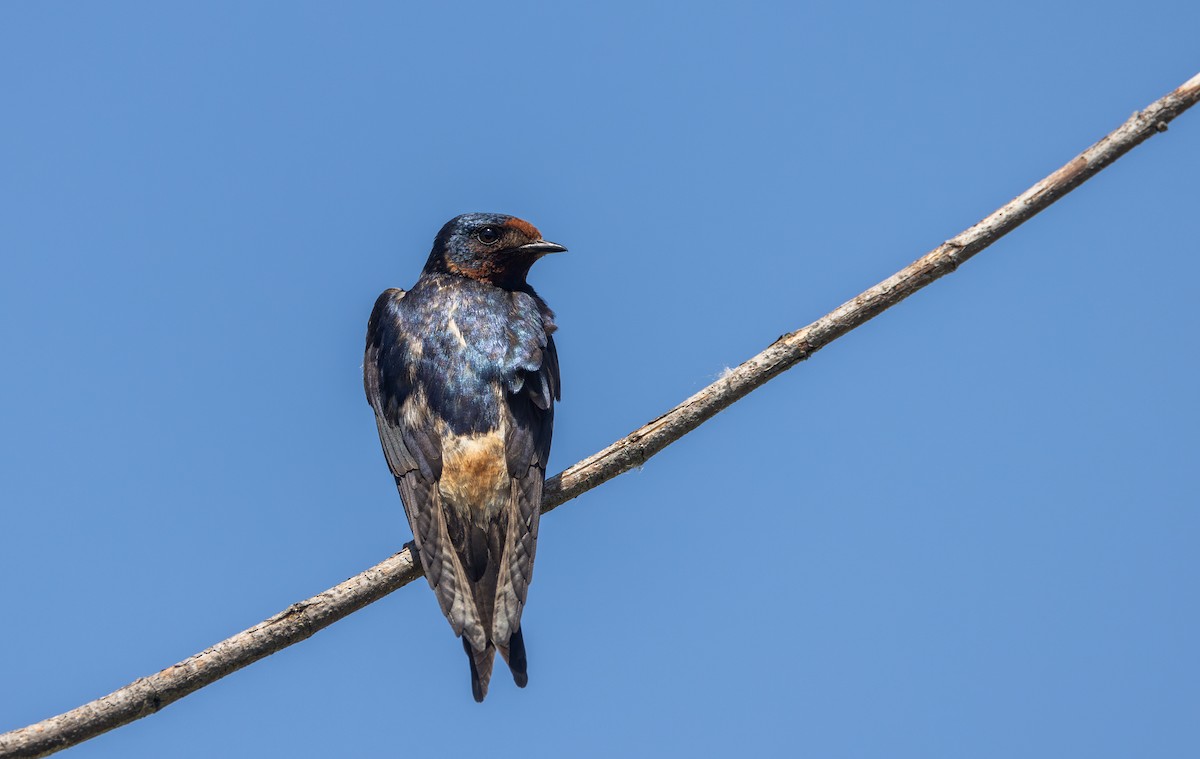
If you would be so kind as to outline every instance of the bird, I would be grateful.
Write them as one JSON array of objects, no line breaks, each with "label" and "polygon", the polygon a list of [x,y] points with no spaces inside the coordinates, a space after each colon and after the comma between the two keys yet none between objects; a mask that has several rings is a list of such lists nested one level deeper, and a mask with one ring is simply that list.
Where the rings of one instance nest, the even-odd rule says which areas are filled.
[{"label": "bird", "polygon": [[487,694],[496,651],[504,658],[518,687],[526,687],[528,666],[521,621],[533,568],[543,489],[553,430],[554,403],[561,399],[559,366],[555,343],[555,315],[526,280],[531,266],[544,255],[567,251],[564,246],[545,240],[534,225],[512,215],[470,212],[451,219],[439,230],[426,264],[410,290],[391,288],[379,295],[369,319],[363,368],[365,392],[374,413],[383,451],[397,487],[427,579],[445,615],[468,655],[473,699],[481,703]]}]

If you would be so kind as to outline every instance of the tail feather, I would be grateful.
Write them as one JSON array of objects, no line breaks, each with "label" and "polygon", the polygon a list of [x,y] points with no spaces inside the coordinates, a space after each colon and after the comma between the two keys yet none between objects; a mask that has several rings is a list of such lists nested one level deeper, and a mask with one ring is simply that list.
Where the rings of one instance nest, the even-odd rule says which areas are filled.
[{"label": "tail feather", "polygon": [[486,697],[494,663],[495,648],[489,640],[483,651],[478,651],[473,648],[467,638],[463,636],[462,643],[469,660],[470,666],[472,692],[475,701],[482,703]]},{"label": "tail feather", "polygon": [[507,647],[497,647],[510,669],[515,683],[515,684],[522,689],[528,684],[527,661],[522,631],[519,627],[511,636]]}]

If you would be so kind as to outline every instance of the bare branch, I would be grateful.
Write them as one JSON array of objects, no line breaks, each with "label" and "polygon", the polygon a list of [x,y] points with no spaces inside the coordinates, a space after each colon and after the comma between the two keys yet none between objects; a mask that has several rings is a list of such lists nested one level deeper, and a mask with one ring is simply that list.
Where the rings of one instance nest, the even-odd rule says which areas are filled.
[{"label": "bare branch", "polygon": [[[909,266],[802,329],[779,338],[772,345],[665,414],[547,481],[542,509],[546,512],[637,466],[741,398],[826,345],[943,276],[1045,208],[1154,134],[1165,131],[1169,122],[1200,100],[1200,73],[1131,118],[1074,159],[971,228],[950,239]],[[305,638],[422,576],[411,543],[399,553],[317,596],[290,606],[284,611],[177,664],[64,714],[0,735],[0,758],[45,756],[145,716],[237,670]]]}]

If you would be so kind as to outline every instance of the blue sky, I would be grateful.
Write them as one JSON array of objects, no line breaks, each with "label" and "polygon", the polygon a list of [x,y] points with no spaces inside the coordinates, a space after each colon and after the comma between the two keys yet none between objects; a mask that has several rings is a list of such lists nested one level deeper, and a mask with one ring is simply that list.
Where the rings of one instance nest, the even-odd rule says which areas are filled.
[{"label": "blue sky", "polygon": [[[440,224],[464,210],[513,212],[572,250],[539,264],[530,279],[558,313],[563,390],[551,469],[556,472],[646,422],[784,333],[810,322],[990,212],[1199,69],[1194,36],[1200,5],[1169,1],[1135,13],[1109,3],[673,4],[126,3],[0,5],[0,352],[0,598],[0,729],[12,729],[73,707],[186,657],[385,558],[410,537],[360,386],[363,333],[376,294],[414,281]],[[1200,201],[1200,114],[1192,113],[953,275],[821,352],[649,462],[546,517],[525,624],[531,683],[523,692],[498,676],[483,707],[471,701],[465,659],[426,585],[417,583],[305,641],[142,720],[74,749],[77,757],[372,756],[433,752],[528,757],[779,755],[835,757],[1185,756],[1197,751],[1200,668],[1197,341],[1195,220]]]}]

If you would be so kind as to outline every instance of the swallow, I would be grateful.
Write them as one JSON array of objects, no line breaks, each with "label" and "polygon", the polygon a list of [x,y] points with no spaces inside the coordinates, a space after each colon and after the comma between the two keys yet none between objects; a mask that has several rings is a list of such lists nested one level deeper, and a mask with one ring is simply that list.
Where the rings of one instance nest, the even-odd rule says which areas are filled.
[{"label": "swallow", "polygon": [[533,569],[543,488],[552,435],[554,404],[561,396],[553,313],[526,280],[532,264],[545,255],[567,250],[561,245],[546,241],[532,223],[504,214],[473,213],[458,216],[442,226],[419,278],[410,290],[388,289],[377,300],[369,320],[364,361],[364,383],[386,459],[393,476],[430,586],[469,659],[473,699],[482,703],[487,693],[496,651],[505,659],[518,688],[529,682],[521,618]]}]

